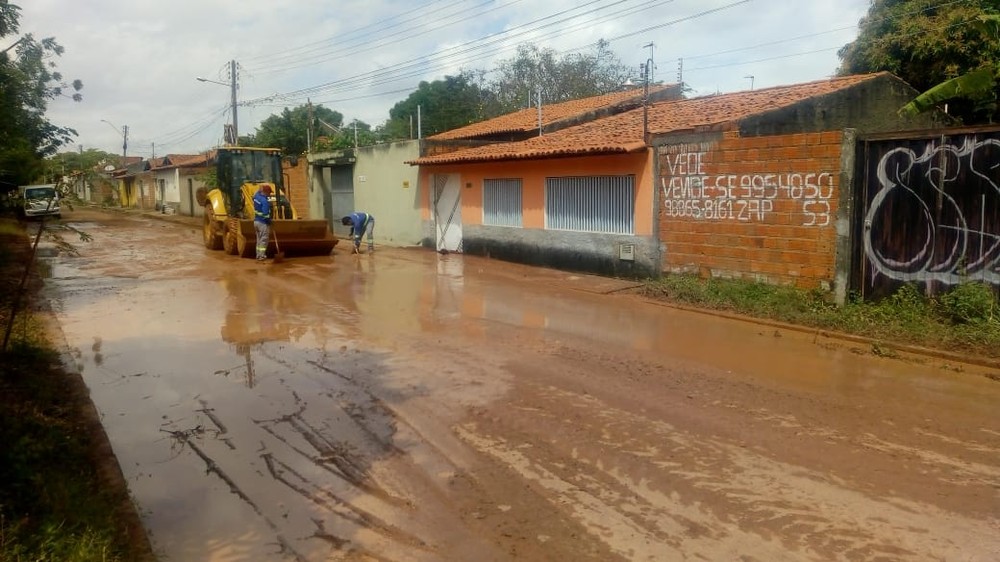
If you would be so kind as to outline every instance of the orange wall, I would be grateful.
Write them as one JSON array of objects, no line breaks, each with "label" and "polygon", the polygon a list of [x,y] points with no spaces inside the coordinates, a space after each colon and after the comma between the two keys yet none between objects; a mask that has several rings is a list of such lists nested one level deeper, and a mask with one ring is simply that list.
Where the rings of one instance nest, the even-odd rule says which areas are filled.
[{"label": "orange wall", "polygon": [[653,206],[655,188],[653,174],[653,162],[649,152],[631,154],[481,163],[475,164],[428,166],[422,167],[420,177],[423,193],[421,197],[421,215],[424,220],[431,220],[432,174],[459,174],[461,188],[462,224],[479,225],[483,221],[482,198],[483,179],[518,178],[522,179],[523,215],[523,229],[544,229],[545,177],[615,175],[635,175],[635,236],[651,236],[653,232]]},{"label": "orange wall", "polygon": [[661,266],[665,272],[696,272],[704,276],[749,277],[768,282],[812,288],[831,286],[835,276],[836,218],[840,188],[840,167],[842,132],[833,132],[742,138],[730,131],[719,142],[667,145],[659,147],[660,199],[659,234],[665,249]]}]

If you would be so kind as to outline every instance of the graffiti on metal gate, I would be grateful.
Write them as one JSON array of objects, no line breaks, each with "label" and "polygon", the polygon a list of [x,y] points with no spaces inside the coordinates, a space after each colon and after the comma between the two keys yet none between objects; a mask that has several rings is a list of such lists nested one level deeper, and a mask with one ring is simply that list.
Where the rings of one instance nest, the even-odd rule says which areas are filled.
[{"label": "graffiti on metal gate", "polygon": [[973,280],[1000,285],[1000,139],[961,135],[944,140],[921,140],[894,147],[881,157],[876,168],[876,184],[869,187],[870,197],[863,225],[863,250],[871,268],[870,283],[879,275],[898,281],[939,282],[950,285]]}]

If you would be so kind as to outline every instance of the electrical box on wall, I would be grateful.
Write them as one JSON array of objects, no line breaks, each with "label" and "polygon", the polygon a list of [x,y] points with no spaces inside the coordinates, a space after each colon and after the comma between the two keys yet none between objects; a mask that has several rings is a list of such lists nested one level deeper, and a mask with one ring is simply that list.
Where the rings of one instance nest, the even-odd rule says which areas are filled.
[{"label": "electrical box on wall", "polygon": [[619,259],[625,261],[634,261],[635,257],[635,244],[619,244]]}]

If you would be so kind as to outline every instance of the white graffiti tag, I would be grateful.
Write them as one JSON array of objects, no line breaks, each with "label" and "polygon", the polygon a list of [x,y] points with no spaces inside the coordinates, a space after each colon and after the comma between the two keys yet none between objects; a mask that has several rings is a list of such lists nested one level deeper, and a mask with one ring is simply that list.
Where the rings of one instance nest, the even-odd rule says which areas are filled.
[{"label": "white graffiti tag", "polygon": [[1000,282],[1000,218],[1000,189],[996,181],[1000,164],[1000,140],[992,139],[977,141],[975,135],[967,135],[962,144],[940,144],[930,140],[921,155],[907,147],[894,148],[881,158],[876,171],[879,189],[871,200],[865,218],[863,240],[865,254],[871,264],[873,281],[877,273],[898,281],[937,281],[951,285],[974,279],[996,285]]},{"label": "white graffiti tag", "polygon": [[801,205],[803,226],[828,226],[831,221],[830,201],[834,191],[834,176],[830,173],[764,173],[731,175],[727,174],[717,175],[705,174],[704,151],[667,155],[667,177],[660,178],[664,212],[669,217],[687,217],[706,220],[729,220],[743,222],[763,222],[774,209],[775,199],[791,199]]}]

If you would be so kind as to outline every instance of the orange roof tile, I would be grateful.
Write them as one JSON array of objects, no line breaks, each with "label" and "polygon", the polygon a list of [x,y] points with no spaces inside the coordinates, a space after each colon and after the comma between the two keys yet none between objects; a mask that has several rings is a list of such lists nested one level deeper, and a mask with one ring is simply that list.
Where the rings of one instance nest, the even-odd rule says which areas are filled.
[{"label": "orange roof tile", "polygon": [[[642,132],[643,109],[639,108],[518,142],[492,144],[413,160],[410,164],[425,165],[467,162],[525,159],[579,155],[591,153],[623,153],[643,150],[646,146]],[[687,99],[652,103],[648,108],[648,130],[650,134],[662,134],[699,128],[737,121],[746,117],[785,107],[807,99],[836,92],[889,73],[841,77],[820,81]]]},{"label": "orange roof tile", "polygon": [[[444,140],[471,139],[491,135],[506,133],[522,133],[536,131],[539,125],[538,108],[529,108],[427,137],[432,140]],[[542,122],[543,126],[565,119],[582,115],[589,112],[630,102],[641,103],[644,90],[640,88],[542,106]],[[650,88],[651,94],[677,86],[660,85]]]}]

